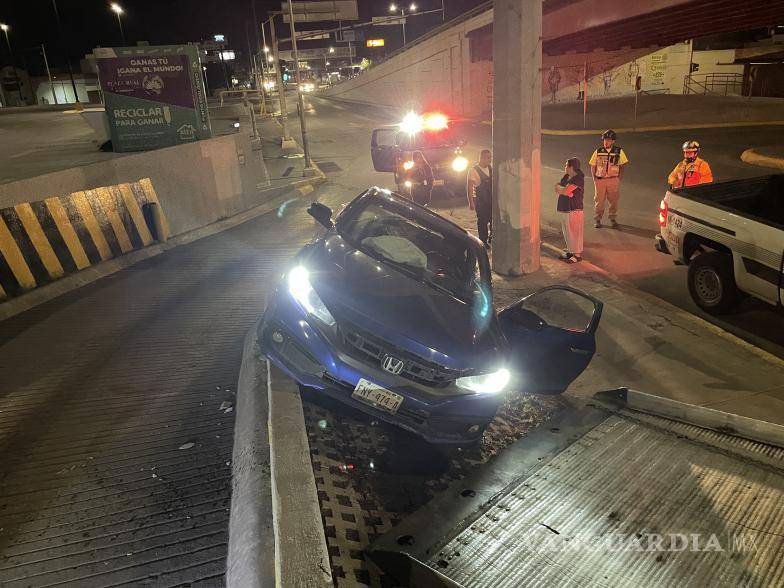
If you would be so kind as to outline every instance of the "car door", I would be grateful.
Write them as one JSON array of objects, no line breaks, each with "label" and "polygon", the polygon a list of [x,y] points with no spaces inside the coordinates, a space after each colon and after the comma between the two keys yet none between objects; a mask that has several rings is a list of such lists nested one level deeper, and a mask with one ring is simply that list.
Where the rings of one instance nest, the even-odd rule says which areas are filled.
[{"label": "car door", "polygon": [[566,286],[559,285],[545,288],[527,296],[499,312],[498,317],[501,328],[508,342],[509,360],[515,374],[516,388],[522,391],[546,394],[558,394],[564,391],[588,366],[596,350],[595,336],[602,315],[603,303],[582,291]]},{"label": "car door", "polygon": [[376,129],[372,131],[371,144],[371,153],[374,169],[380,172],[395,172],[396,153],[395,136],[397,132],[393,129]]}]

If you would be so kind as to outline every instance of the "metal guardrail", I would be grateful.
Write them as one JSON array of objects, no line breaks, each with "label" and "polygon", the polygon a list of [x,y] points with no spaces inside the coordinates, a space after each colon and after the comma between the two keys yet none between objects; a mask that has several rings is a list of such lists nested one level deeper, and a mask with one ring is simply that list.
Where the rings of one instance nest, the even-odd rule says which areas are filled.
[{"label": "metal guardrail", "polygon": [[701,74],[699,79],[693,74],[688,74],[684,78],[683,94],[704,94],[723,95],[725,96],[733,94],[738,95],[743,95],[743,74],[737,73],[711,73],[707,74]]}]

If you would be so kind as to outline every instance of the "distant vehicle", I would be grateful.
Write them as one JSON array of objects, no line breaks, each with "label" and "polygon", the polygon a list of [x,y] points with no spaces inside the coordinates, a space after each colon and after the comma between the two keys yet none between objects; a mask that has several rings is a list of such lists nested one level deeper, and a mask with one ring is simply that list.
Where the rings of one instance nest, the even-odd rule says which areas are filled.
[{"label": "distant vehicle", "polygon": [[742,292],[773,305],[781,306],[784,299],[784,173],[754,178],[700,185],[668,191],[661,203],[659,212],[660,234],[656,236],[656,249],[674,256],[676,263],[689,264],[688,289],[695,303],[708,313],[719,314],[731,312],[740,302]]},{"label": "distant vehicle", "polygon": [[434,186],[447,188],[454,196],[465,196],[467,170],[470,163],[463,153],[464,140],[457,135],[454,125],[444,113],[436,112],[421,114],[409,112],[400,124],[394,127],[376,129],[372,132],[371,143],[371,155],[375,171],[394,173],[398,191],[404,191],[407,166],[413,165],[413,152],[421,151],[432,168],[435,180]]},{"label": "distant vehicle", "polygon": [[[327,229],[325,234],[302,249],[292,262],[268,304],[258,334],[259,345],[268,358],[299,383],[384,420],[414,432],[433,442],[456,443],[477,441],[498,409],[506,391],[559,394],[587,367],[595,351],[595,335],[602,312],[602,303],[586,294],[564,286],[553,286],[530,295],[497,313],[494,308],[488,257],[480,241],[444,218],[389,191],[373,187],[353,200],[333,222],[330,208],[315,202],[308,212]],[[578,309],[574,324],[568,323],[564,309]]]},{"label": "distant vehicle", "polygon": [[301,92],[307,93],[312,92],[314,91],[316,87],[314,83],[312,82],[302,82],[299,86]]}]

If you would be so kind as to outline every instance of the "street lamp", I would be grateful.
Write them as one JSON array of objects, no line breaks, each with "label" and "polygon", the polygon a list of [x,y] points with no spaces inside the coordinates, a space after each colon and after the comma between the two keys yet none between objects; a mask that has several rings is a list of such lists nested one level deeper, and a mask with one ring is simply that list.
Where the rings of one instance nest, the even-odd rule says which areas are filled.
[{"label": "street lamp", "polygon": [[15,60],[12,48],[10,41],[9,34],[10,26],[4,23],[0,23],[0,28],[5,34],[6,41],[8,46],[9,53],[11,60],[12,69],[14,77],[15,77],[20,101],[20,106],[24,106],[24,99],[22,93],[21,84],[21,80],[15,66]]},{"label": "street lamp", "polygon": [[329,47],[329,53],[333,53],[335,52],[335,48],[333,47]]},{"label": "street lamp", "polygon": [[[405,31],[406,21],[405,17],[406,15],[406,8],[400,6],[400,11],[402,18],[403,45],[407,44],[406,43],[406,35]],[[414,3],[411,3],[408,8],[409,14],[417,11],[417,5]],[[389,5],[390,12],[398,12],[398,6],[394,3]]]},{"label": "street lamp", "polygon": [[122,44],[124,47],[126,44],[124,32],[122,25],[121,16],[124,12],[123,8],[117,3],[114,2],[109,5],[111,10],[116,13],[121,34]]}]

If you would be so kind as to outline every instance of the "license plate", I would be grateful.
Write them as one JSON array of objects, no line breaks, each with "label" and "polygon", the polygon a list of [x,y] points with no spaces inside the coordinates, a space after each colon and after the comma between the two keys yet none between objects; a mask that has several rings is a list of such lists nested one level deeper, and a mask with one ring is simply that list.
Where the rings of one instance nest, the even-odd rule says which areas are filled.
[{"label": "license plate", "polygon": [[434,186],[441,186],[445,185],[445,181],[442,179],[435,179],[433,183]]},{"label": "license plate", "polygon": [[393,414],[397,412],[404,399],[401,395],[395,393],[364,379],[360,379],[355,388],[352,397],[360,401]]}]

